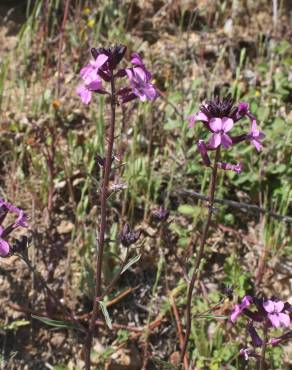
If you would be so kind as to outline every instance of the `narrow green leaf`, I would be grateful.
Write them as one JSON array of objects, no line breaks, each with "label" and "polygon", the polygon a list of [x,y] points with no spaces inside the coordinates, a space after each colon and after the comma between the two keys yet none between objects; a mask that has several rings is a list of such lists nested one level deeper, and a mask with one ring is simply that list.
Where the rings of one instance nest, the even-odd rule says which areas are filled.
[{"label": "narrow green leaf", "polygon": [[70,322],[68,322],[60,320],[56,320],[50,319],[46,317],[42,317],[34,315],[32,315],[32,318],[34,318],[48,325],[61,328],[73,329],[77,329],[77,326]]},{"label": "narrow green leaf", "polygon": [[131,259],[130,260],[124,267],[121,272],[121,274],[122,274],[134,264],[140,260],[141,256],[142,255],[138,255],[136,256]]},{"label": "narrow green leaf", "polygon": [[110,329],[112,329],[112,323],[106,306],[105,302],[101,301],[99,303],[101,307],[101,309],[107,324]]}]

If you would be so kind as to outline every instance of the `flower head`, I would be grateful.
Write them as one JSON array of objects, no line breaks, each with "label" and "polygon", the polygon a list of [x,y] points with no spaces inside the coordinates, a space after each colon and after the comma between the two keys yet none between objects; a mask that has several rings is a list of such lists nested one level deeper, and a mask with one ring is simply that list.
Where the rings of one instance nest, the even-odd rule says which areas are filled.
[{"label": "flower head", "polygon": [[234,124],[233,120],[232,119],[227,117],[222,117],[224,118],[211,118],[209,122],[209,126],[213,133],[209,141],[209,145],[210,147],[215,149],[216,148],[222,144],[224,148],[228,148],[232,145],[232,141],[227,132],[231,130]]},{"label": "flower head", "polygon": [[232,313],[230,318],[233,323],[237,320],[238,316],[240,316],[245,309],[252,303],[253,299],[251,296],[247,295],[242,299],[242,303],[241,304],[237,304],[234,309]]},{"label": "flower head", "polygon": [[[10,244],[6,241],[7,236],[14,230],[19,227],[27,227],[27,220],[26,216],[22,210],[7,202],[0,198],[0,256],[5,257],[9,255],[11,250]],[[6,216],[10,212],[17,215],[17,219],[5,228],[4,229],[2,225],[4,221]]]},{"label": "flower head", "polygon": [[79,96],[84,104],[89,104],[91,100],[92,96],[92,92],[103,92],[102,81],[98,73],[100,69],[106,62],[109,57],[104,54],[100,54],[97,58],[80,70],[80,75],[83,80],[83,84],[78,86],[76,91]]},{"label": "flower head", "polygon": [[123,228],[119,236],[120,241],[124,247],[128,247],[133,244],[137,242],[140,237],[141,233],[141,231],[131,231],[128,223],[126,223]]},{"label": "flower head", "polygon": [[263,307],[264,309],[267,313],[268,318],[273,326],[276,328],[282,327],[280,326],[289,327],[290,325],[290,319],[289,315],[283,312],[284,310],[284,303],[281,301],[276,301],[268,300],[264,302],[263,303]]},{"label": "flower head", "polygon": [[91,50],[92,56],[93,54],[94,59],[99,59],[97,58],[101,55],[106,55],[107,57],[107,62],[105,66],[102,68],[106,71],[115,69],[119,63],[120,63],[124,56],[126,52],[127,48],[125,45],[121,45],[117,45],[107,48],[102,47],[100,48],[92,48]]},{"label": "flower head", "polygon": [[[215,149],[221,145],[226,149],[237,143],[246,140],[251,142],[259,152],[262,148],[261,140],[266,136],[257,129],[256,120],[254,116],[250,112],[248,103],[244,102],[241,102],[236,105],[230,95],[222,99],[218,96],[202,105],[199,111],[195,114],[191,114],[188,118],[190,129],[194,126],[197,121],[202,121],[205,126],[212,134],[208,144],[208,149],[210,150]],[[228,132],[232,129],[235,123],[245,117],[249,118],[252,124],[250,132],[239,136],[231,137]]]},{"label": "flower head", "polygon": [[[152,77],[151,73],[147,70],[141,58],[138,53],[133,53],[132,56],[131,62],[133,66],[132,68],[126,68],[126,73],[129,79],[132,92],[134,96],[139,98],[143,102],[147,100],[153,100],[156,98],[157,94],[156,90],[153,84],[150,82]],[[125,100],[127,100],[127,97],[125,97]]]}]

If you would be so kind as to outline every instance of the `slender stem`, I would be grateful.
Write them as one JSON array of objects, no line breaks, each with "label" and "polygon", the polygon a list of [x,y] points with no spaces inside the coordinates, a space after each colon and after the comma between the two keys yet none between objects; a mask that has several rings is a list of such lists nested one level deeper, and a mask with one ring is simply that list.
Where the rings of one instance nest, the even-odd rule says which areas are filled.
[{"label": "slender stem", "polygon": [[263,336],[263,342],[262,346],[260,359],[259,370],[265,370],[265,359],[267,343],[268,333],[268,327],[267,323],[265,323],[263,331],[264,331]]},{"label": "slender stem", "polygon": [[217,163],[219,161],[220,153],[220,147],[218,147],[216,151],[211,180],[209,195],[208,215],[204,227],[199,249],[196,258],[195,262],[194,269],[189,285],[187,297],[186,312],[186,328],[184,340],[181,351],[180,360],[180,366],[183,364],[185,357],[187,346],[189,339],[191,327],[191,307],[193,291],[197,278],[201,262],[204,255],[204,250],[208,232],[211,222],[213,212],[213,208],[216,186],[217,174],[218,170]]},{"label": "slender stem", "polygon": [[99,231],[96,266],[95,285],[95,290],[92,315],[85,340],[85,369],[90,370],[91,366],[90,355],[92,343],[93,333],[99,309],[98,301],[100,300],[101,294],[101,286],[102,268],[104,249],[105,234],[107,221],[106,213],[108,192],[109,179],[111,170],[112,157],[114,141],[115,123],[115,112],[116,106],[115,85],[114,76],[112,72],[111,77],[111,117],[107,151],[106,156],[103,177],[100,199],[101,217]]}]

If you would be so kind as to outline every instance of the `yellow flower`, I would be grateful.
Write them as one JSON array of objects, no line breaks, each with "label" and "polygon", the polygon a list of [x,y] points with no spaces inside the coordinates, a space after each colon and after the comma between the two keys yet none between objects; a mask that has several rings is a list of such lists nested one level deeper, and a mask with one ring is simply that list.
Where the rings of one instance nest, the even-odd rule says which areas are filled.
[{"label": "yellow flower", "polygon": [[95,20],[93,19],[89,19],[87,23],[87,25],[89,28],[93,28],[95,23]]},{"label": "yellow flower", "polygon": [[87,7],[85,7],[83,11],[83,12],[85,15],[89,15],[91,13],[91,9]]},{"label": "yellow flower", "polygon": [[52,105],[55,109],[59,109],[61,104],[59,100],[53,100]]},{"label": "yellow flower", "polygon": [[258,97],[261,95],[260,91],[258,90],[255,91],[255,96]]}]

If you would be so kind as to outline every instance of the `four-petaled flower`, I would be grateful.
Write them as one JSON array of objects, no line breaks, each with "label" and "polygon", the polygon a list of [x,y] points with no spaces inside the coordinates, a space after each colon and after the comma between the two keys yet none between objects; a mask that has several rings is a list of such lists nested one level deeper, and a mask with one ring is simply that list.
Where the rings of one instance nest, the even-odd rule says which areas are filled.
[{"label": "four-petaled flower", "polygon": [[[3,257],[7,257],[12,249],[6,239],[7,236],[14,230],[19,227],[27,227],[27,220],[26,216],[22,210],[7,202],[2,199],[0,199],[0,256]],[[5,228],[2,227],[2,224],[8,212],[9,212],[13,213],[17,215],[17,217],[16,221],[12,223],[8,226]]]},{"label": "four-petaled flower", "polygon": [[80,75],[84,82],[83,84],[78,86],[76,92],[80,96],[81,100],[84,104],[89,104],[91,100],[92,96],[92,92],[96,91],[97,92],[103,90],[102,84],[102,80],[98,74],[99,70],[105,63],[109,57],[103,54],[99,54],[96,60],[90,61],[90,63],[80,70]]},{"label": "four-petaled flower", "polygon": [[257,124],[255,119],[253,119],[252,122],[251,126],[251,130],[249,134],[250,138],[249,137],[250,142],[254,145],[257,150],[257,151],[261,151],[262,147],[261,141],[264,139],[265,135],[264,133],[260,132],[257,128]]},{"label": "four-petaled flower", "polygon": [[[245,102],[240,102],[236,107],[230,95],[222,99],[217,96],[214,99],[203,104],[198,112],[190,115],[188,118],[189,124],[189,128],[193,128],[197,121],[201,121],[208,130],[212,132],[212,135],[209,141],[208,150],[212,150],[215,149],[221,145],[226,149],[237,143],[244,141],[250,141],[259,152],[262,148],[261,140],[266,136],[257,129],[256,119],[249,110],[249,105]],[[247,133],[240,135],[231,137],[228,133],[233,128],[234,124],[246,116],[251,121],[251,130]]]},{"label": "four-petaled flower", "polygon": [[232,128],[234,124],[233,120],[232,119],[227,117],[222,117],[224,118],[211,118],[209,122],[209,125],[213,133],[209,141],[209,146],[214,149],[218,147],[218,146],[222,144],[226,149],[230,147],[232,145],[232,141],[231,139],[227,134]]},{"label": "four-petaled flower", "polygon": [[281,301],[276,301],[268,300],[264,302],[263,303],[263,307],[264,309],[267,313],[268,318],[273,326],[278,329],[280,326],[289,327],[290,325],[290,319],[289,315],[283,312],[284,308],[284,303]]}]

